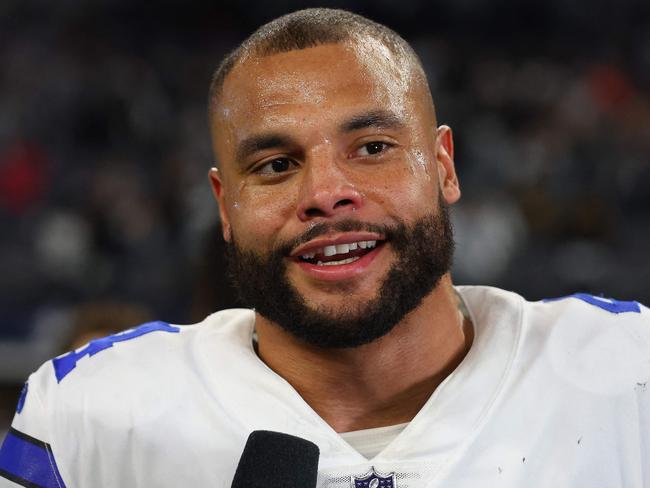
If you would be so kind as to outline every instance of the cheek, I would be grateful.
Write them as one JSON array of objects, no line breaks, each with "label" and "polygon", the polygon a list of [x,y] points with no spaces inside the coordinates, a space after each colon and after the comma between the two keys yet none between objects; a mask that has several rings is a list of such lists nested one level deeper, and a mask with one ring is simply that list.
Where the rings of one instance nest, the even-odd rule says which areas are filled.
[{"label": "cheek", "polygon": [[230,206],[231,223],[235,237],[244,244],[248,243],[252,247],[267,247],[271,243],[275,241],[292,210],[295,206],[295,199],[288,191],[279,191],[276,185],[250,187],[243,184],[233,196]]},{"label": "cheek", "polygon": [[383,207],[385,211],[399,218],[408,215],[414,215],[418,216],[434,210],[438,198],[437,175],[431,171],[431,165],[424,154],[414,154],[395,164],[391,164],[379,171],[370,175],[363,181],[359,183],[359,187],[364,189],[364,193],[368,199],[376,202]]},{"label": "cheek", "polygon": [[404,185],[403,194],[404,200],[414,206],[431,208],[437,204],[439,189],[437,166],[434,155],[424,150],[415,148],[409,151],[406,156],[404,163],[410,177],[407,177]]},{"label": "cheek", "polygon": [[432,155],[425,152],[419,149],[414,149],[408,153],[406,164],[408,165],[409,170],[416,178],[420,178],[427,181],[430,181],[437,178],[436,167],[435,160]]}]

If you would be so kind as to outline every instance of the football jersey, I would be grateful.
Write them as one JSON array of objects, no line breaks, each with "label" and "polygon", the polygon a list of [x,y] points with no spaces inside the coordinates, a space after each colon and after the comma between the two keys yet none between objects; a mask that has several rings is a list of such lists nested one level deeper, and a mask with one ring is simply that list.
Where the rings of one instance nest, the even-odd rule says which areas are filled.
[{"label": "football jersey", "polygon": [[463,488],[490,487],[515,488],[614,487],[639,488],[650,484],[650,310],[636,302],[622,302],[581,294],[554,300],[528,302],[516,294],[488,287],[458,287],[475,329],[474,343],[465,358],[435,391],[411,422],[379,454],[367,460],[317,415],[288,382],[268,368],[256,355],[253,344],[255,314],[251,310],[234,309],[217,312],[198,325],[180,326],[156,322],[99,340],[48,362],[30,376],[0,454],[0,487],[31,486],[79,488],[182,487],[229,487],[248,436],[254,430],[279,431],[310,440],[319,446],[318,487],[344,488]]}]

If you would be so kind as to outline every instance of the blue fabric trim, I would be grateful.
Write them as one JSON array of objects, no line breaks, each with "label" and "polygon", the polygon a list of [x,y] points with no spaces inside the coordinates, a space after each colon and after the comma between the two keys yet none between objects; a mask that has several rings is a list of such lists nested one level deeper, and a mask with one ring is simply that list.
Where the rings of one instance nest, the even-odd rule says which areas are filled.
[{"label": "blue fabric trim", "polygon": [[179,333],[181,328],[173,326],[161,321],[157,321],[144,324],[134,329],[91,341],[87,346],[78,351],[73,351],[63,356],[52,360],[57,380],[58,383],[75,368],[78,360],[87,355],[91,357],[100,352],[111,347],[116,343],[130,340],[143,335],[156,331],[161,331],[173,333]]},{"label": "blue fabric trim", "polygon": [[66,488],[62,479],[49,444],[29,436],[15,429],[11,428],[6,436],[0,452],[0,471],[4,477],[24,486],[36,486],[44,488]]},{"label": "blue fabric trim", "polygon": [[20,394],[17,405],[16,410],[16,411],[19,415],[23,410],[26,399],[28,392],[28,382],[25,382],[21,391]]},{"label": "blue fabric trim", "polygon": [[576,298],[609,312],[616,314],[632,312],[630,313],[641,313],[640,304],[635,301],[620,301],[618,300],[599,297],[584,293],[576,293],[571,295],[556,298],[544,299],[543,302],[549,302],[561,300],[569,298]]}]

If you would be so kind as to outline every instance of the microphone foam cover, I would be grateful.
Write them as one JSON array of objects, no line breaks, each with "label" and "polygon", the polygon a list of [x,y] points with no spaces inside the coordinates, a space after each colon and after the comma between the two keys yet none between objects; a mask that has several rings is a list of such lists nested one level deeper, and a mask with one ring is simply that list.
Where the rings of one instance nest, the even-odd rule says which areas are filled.
[{"label": "microphone foam cover", "polygon": [[301,438],[287,434],[276,432],[259,430],[251,433],[248,439],[234,476],[232,488],[267,488],[271,487],[294,488],[315,488],[317,481],[319,450],[316,444]]}]

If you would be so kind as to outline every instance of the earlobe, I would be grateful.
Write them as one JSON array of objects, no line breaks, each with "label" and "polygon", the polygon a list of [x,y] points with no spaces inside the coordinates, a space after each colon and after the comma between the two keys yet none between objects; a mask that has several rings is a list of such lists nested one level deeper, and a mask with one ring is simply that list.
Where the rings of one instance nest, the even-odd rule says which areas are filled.
[{"label": "earlobe", "polygon": [[231,228],[229,218],[227,214],[227,207],[225,201],[225,197],[224,186],[219,171],[216,167],[210,168],[210,170],[208,175],[213,194],[218,204],[221,222],[222,224],[222,232],[225,241],[230,242],[231,238]]},{"label": "earlobe", "polygon": [[455,169],[454,156],[454,147],[452,131],[450,127],[443,125],[437,128],[436,141],[436,157],[438,165],[439,175],[439,182],[441,191],[445,200],[448,204],[452,204],[459,200],[461,195],[459,183]]}]

